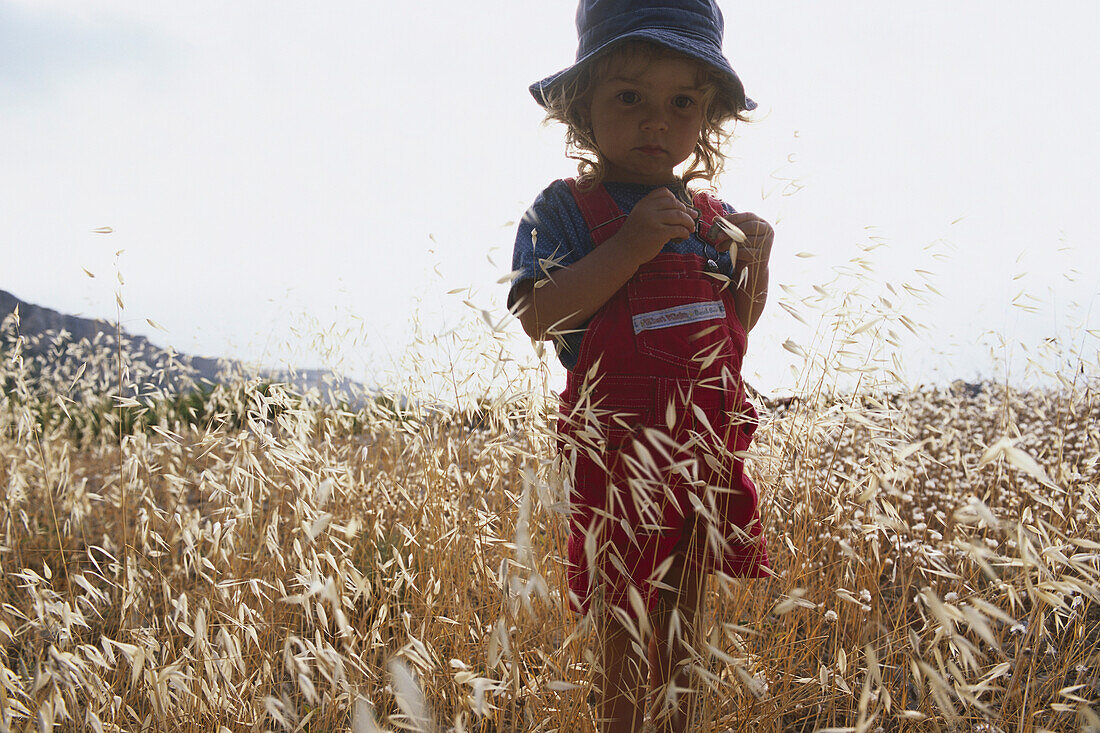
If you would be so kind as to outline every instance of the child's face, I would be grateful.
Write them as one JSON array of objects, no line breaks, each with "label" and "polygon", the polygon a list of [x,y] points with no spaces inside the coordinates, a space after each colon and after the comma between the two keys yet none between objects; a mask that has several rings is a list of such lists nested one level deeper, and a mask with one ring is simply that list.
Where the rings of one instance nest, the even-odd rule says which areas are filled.
[{"label": "child's face", "polygon": [[592,132],[598,149],[606,163],[606,180],[612,181],[657,184],[670,182],[675,179],[674,168],[690,156],[700,138],[704,119],[703,92],[697,85],[697,66],[690,61],[678,59],[634,60],[616,65],[593,89],[590,109]]}]

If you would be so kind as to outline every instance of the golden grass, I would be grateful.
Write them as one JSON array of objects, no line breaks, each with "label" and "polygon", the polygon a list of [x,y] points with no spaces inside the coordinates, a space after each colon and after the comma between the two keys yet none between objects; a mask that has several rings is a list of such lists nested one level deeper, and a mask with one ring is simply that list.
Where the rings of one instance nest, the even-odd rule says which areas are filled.
[{"label": "golden grass", "polygon": [[[118,353],[90,351],[82,374],[55,364],[30,364],[9,348],[0,371],[6,386],[0,408],[0,597],[0,730],[174,731],[269,730],[592,731],[593,626],[571,615],[563,598],[566,491],[554,467],[547,394],[536,371],[484,392],[476,408],[414,400],[404,409],[376,400],[357,413],[292,400],[284,391],[242,382],[211,397],[213,419],[194,426],[166,412],[145,432],[73,436],[71,419],[43,420],[43,404],[74,414],[112,388]],[[694,675],[701,694],[695,731],[1100,730],[1100,504],[1097,382],[1068,375],[1058,390],[1019,392],[1002,386],[973,395],[956,389],[809,391],[804,399],[765,404],[749,464],[760,490],[774,577],[761,582],[711,577]]]}]

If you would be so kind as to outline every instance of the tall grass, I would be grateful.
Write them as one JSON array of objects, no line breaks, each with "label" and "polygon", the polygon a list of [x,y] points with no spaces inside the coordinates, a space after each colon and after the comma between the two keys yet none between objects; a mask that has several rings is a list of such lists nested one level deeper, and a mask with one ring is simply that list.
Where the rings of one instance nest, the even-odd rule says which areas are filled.
[{"label": "tall grass", "polygon": [[[11,317],[0,375],[5,387],[0,408],[0,730],[159,731],[265,730],[592,731],[595,627],[567,610],[563,566],[568,491],[553,459],[552,403],[543,372],[500,359],[504,348],[494,334],[474,390],[458,388],[473,365],[449,366],[451,394],[417,393],[416,363],[403,390],[409,400],[369,400],[355,412],[248,378],[181,398],[150,384],[114,345],[72,344],[83,370],[29,357]],[[886,331],[837,320],[833,334],[810,347],[799,399],[757,402],[763,418],[748,465],[758,484],[774,577],[758,582],[711,576],[693,671],[701,692],[694,731],[1099,730],[1100,668],[1100,402],[1095,374],[1065,373],[1057,386],[1023,392],[1008,387],[903,389],[868,358],[847,365],[859,337],[880,346]],[[852,389],[837,389],[814,364],[859,372]]]}]

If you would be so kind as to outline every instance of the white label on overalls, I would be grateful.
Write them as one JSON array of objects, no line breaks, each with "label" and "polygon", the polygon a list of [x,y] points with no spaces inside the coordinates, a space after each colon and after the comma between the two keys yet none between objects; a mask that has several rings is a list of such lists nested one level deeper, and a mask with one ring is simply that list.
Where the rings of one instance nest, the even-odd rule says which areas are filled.
[{"label": "white label on overalls", "polygon": [[632,317],[633,329],[636,334],[646,330],[652,330],[715,319],[724,319],[726,315],[724,304],[720,301],[691,303],[636,315]]}]

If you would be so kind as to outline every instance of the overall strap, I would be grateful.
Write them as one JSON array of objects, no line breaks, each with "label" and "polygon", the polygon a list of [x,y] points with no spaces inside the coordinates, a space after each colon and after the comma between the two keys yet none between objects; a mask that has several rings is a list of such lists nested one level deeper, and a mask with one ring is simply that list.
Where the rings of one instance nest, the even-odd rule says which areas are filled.
[{"label": "overall strap", "polygon": [[700,213],[697,229],[698,236],[709,244],[716,247],[727,238],[717,230],[713,230],[713,224],[715,217],[724,216],[726,212],[721,201],[717,198],[703,191],[698,191],[693,198],[693,205]]},{"label": "overall strap", "polygon": [[626,215],[614,201],[603,185],[599,184],[583,190],[579,188],[575,179],[567,177],[566,181],[590,232],[594,245],[598,246],[615,234],[621,227]]}]

